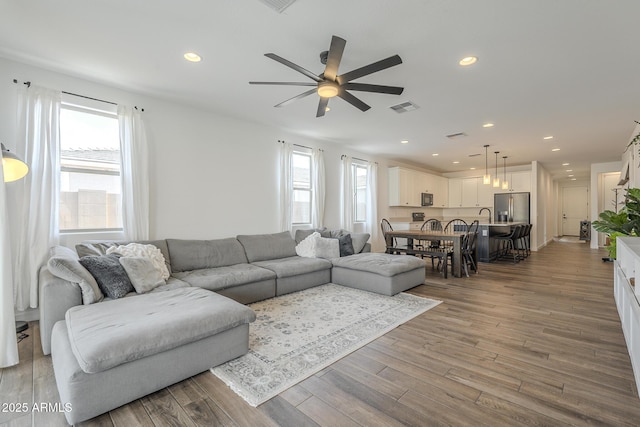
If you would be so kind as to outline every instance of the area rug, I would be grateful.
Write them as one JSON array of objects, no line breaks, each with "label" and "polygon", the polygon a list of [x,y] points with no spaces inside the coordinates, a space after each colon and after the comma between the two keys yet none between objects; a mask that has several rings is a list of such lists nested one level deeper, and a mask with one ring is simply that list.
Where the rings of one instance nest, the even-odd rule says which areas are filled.
[{"label": "area rug", "polygon": [[243,356],[211,369],[213,373],[252,406],[257,406],[414,317],[436,306],[442,302],[403,293],[391,297],[332,284],[327,284],[263,301],[249,305],[257,314],[257,320],[250,325],[249,352]]}]

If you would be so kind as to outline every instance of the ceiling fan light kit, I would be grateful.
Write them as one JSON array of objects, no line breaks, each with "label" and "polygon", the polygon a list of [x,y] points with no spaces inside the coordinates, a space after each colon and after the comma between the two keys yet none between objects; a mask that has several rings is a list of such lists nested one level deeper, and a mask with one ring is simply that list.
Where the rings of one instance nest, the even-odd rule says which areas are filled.
[{"label": "ceiling fan light kit", "polygon": [[347,91],[358,91],[398,95],[402,93],[404,88],[401,87],[352,82],[352,81],[402,63],[401,59],[397,54],[338,76],[338,70],[346,44],[345,40],[334,35],[329,50],[320,54],[321,62],[326,65],[324,72],[318,75],[273,53],[267,53],[266,56],[306,76],[315,82],[261,82],[251,81],[250,84],[267,85],[306,86],[314,86],[316,87],[278,104],[274,107],[282,107],[301,98],[317,93],[320,97],[316,117],[323,117],[328,110],[327,106],[329,98],[337,96],[364,112],[370,109],[369,105]]}]

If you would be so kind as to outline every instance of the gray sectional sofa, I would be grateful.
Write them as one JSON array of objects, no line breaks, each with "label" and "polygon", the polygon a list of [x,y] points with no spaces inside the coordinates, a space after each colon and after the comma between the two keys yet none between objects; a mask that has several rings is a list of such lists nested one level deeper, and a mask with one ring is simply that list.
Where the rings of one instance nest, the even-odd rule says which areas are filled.
[{"label": "gray sectional sofa", "polygon": [[[142,295],[132,294],[116,300],[102,299],[79,266],[79,256],[104,255],[109,247],[127,242],[86,241],[76,247],[77,255],[68,249],[55,248],[50,262],[40,271],[40,327],[43,352],[52,355],[55,375],[62,402],[72,402],[75,410],[65,414],[70,425],[90,418],[246,353],[248,346],[249,323],[256,318],[245,304],[331,282],[334,269],[339,268],[346,285],[365,289],[373,278],[371,291],[393,294],[421,284],[424,280],[424,262],[416,257],[369,253],[368,235],[353,235],[354,254],[348,263],[325,259],[299,257],[295,247],[309,232],[297,233],[295,240],[289,232],[261,235],[241,235],[234,238],[211,240],[167,239],[140,243],[153,244],[163,254],[170,276],[166,283]],[[187,328],[194,306],[203,317],[198,323],[220,325],[201,331],[188,339],[175,330],[174,318],[185,312],[182,328]],[[145,379],[130,387],[132,375]],[[110,342],[116,347],[105,355],[101,348],[110,348]],[[180,365],[179,369],[166,370],[167,365]],[[104,324],[110,325],[109,333],[104,332]],[[147,314],[156,316],[154,321],[149,321]]]}]

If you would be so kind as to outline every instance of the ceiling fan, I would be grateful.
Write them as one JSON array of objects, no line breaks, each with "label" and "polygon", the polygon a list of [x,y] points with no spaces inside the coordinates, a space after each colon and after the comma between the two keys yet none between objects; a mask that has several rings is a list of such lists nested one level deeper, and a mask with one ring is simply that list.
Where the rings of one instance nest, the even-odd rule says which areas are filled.
[{"label": "ceiling fan", "polygon": [[316,117],[324,117],[330,97],[338,96],[362,111],[367,111],[371,107],[347,91],[347,90],[400,95],[403,91],[403,87],[377,85],[364,83],[355,83],[351,81],[403,63],[399,55],[395,55],[340,75],[337,74],[346,43],[345,39],[333,35],[329,50],[320,54],[321,62],[326,65],[324,72],[318,75],[273,53],[268,53],[264,55],[310,78],[314,82],[259,82],[251,81],[250,84],[267,85],[310,86],[314,88],[280,103],[274,107],[282,107],[316,92],[320,97]]}]

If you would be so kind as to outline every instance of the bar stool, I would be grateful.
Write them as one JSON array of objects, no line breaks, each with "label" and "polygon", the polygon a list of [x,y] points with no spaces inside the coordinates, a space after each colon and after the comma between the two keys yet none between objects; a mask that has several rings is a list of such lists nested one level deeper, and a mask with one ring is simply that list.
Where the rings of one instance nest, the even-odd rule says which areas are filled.
[{"label": "bar stool", "polygon": [[509,234],[501,235],[494,237],[498,242],[499,247],[498,252],[498,259],[503,258],[512,257],[514,263],[519,262],[520,258],[518,251],[517,252],[515,243],[519,237],[523,226],[521,225],[516,225]]}]

